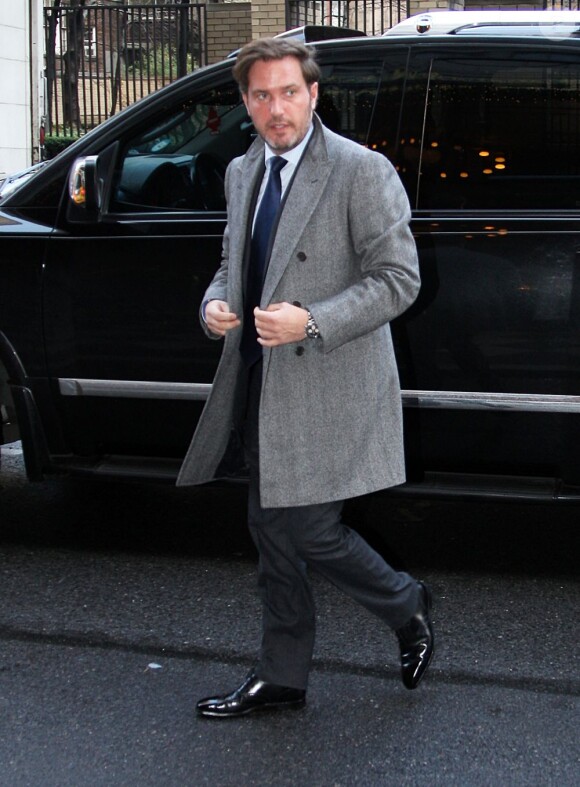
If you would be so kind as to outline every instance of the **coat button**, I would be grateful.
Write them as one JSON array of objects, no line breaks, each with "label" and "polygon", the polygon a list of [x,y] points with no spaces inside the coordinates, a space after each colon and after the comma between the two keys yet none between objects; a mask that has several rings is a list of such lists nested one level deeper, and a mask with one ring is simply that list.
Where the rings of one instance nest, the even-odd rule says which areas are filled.
[{"label": "coat button", "polygon": [[302,346],[298,346],[295,351],[295,352],[297,356],[301,356],[304,354],[305,350],[306,349]]},{"label": "coat button", "polygon": [[307,259],[307,255],[303,252],[302,251],[297,253],[297,257],[299,261],[304,261]]},{"label": "coat button", "polygon": [[299,308],[302,308],[302,304],[298,301],[294,301],[293,300],[292,305]]}]

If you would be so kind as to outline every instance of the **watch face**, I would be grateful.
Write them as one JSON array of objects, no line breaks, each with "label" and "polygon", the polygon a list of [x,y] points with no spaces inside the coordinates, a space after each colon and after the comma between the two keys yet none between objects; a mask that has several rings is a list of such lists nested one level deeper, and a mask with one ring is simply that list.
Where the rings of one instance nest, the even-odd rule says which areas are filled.
[{"label": "watch face", "polygon": [[307,323],[305,330],[306,335],[308,338],[315,339],[319,337],[320,333],[318,328],[313,318],[311,316]]}]

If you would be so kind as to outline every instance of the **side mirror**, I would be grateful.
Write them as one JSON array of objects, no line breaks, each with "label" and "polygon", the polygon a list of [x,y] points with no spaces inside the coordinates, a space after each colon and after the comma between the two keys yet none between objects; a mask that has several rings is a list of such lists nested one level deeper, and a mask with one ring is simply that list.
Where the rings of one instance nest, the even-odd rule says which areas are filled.
[{"label": "side mirror", "polygon": [[97,171],[97,163],[98,157],[93,155],[79,158],[74,161],[69,177],[69,182],[68,187],[70,200],[74,206],[85,209],[88,218],[92,214],[99,211],[101,204]]},{"label": "side mirror", "polygon": [[69,221],[77,223],[93,223],[101,220],[105,205],[112,175],[112,168],[118,148],[118,143],[114,143],[98,155],[90,155],[77,158],[73,163],[70,171],[68,185],[68,203],[67,216]]}]

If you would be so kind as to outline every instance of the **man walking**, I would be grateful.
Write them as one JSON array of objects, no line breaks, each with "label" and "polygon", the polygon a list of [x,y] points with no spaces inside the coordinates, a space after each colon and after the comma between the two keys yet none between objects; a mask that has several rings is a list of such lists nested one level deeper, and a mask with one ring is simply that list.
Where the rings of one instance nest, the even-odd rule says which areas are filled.
[{"label": "man walking", "polygon": [[267,708],[288,708],[304,706],[315,633],[315,612],[307,571],[312,567],[384,621],[399,637],[403,685],[414,690],[423,676],[433,655],[433,634],[429,614],[431,598],[428,588],[405,573],[396,572],[357,534],[340,522],[344,500],[404,482],[404,467],[400,389],[389,324],[414,301],[420,285],[415,245],[409,229],[410,211],[405,191],[387,159],[327,130],[314,113],[318,95],[319,69],[310,48],[288,39],[265,39],[249,44],[240,51],[233,72],[259,137],[244,156],[231,162],[227,175],[228,222],[224,238],[222,263],[205,295],[201,321],[209,337],[224,338],[223,352],[210,395],[179,476],[178,485],[202,483],[216,477],[233,432],[241,435],[250,472],[248,515],[250,531],[259,553],[259,584],[263,608],[262,644],[256,667],[235,691],[201,700],[196,707],[201,716],[232,717]]}]

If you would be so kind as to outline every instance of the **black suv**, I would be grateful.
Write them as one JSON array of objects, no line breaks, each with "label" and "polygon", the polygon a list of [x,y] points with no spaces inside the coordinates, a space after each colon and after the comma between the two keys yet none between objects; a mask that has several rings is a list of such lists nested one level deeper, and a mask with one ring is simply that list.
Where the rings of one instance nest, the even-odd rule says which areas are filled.
[{"label": "black suv", "polygon": [[[327,126],[390,157],[409,193],[423,282],[418,302],[393,325],[405,404],[408,483],[398,491],[505,497],[579,499],[580,493],[580,16],[570,12],[509,15],[453,12],[413,18],[383,37],[345,39],[316,43],[323,74],[319,112]],[[207,341],[198,324],[197,307],[218,264],[225,221],[223,181],[228,161],[246,151],[255,134],[231,75],[232,60],[200,70],[139,102],[93,130],[0,203],[0,395],[6,440],[17,436],[10,424],[17,423],[31,480],[56,471],[174,480],[211,385],[221,344]]]}]

